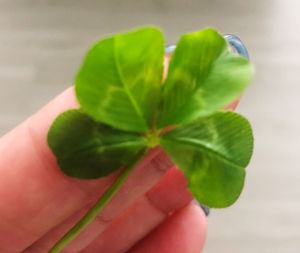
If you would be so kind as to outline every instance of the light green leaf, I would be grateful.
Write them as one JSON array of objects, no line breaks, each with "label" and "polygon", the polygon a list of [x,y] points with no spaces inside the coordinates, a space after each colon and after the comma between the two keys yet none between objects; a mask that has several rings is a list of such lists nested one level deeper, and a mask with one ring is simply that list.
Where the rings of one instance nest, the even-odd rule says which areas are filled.
[{"label": "light green leaf", "polygon": [[227,44],[224,38],[213,29],[206,29],[199,32],[188,33],[182,36],[171,59],[168,76],[163,87],[163,97],[162,108],[158,124],[160,128],[170,125],[175,125],[189,123],[200,117],[208,116],[222,108],[240,95],[252,78],[252,68],[247,59],[230,52]]},{"label": "light green leaf", "polygon": [[137,134],[120,131],[94,121],[91,117],[77,110],[69,110],[59,115],[52,125],[48,133],[48,144],[56,156],[58,164],[64,173],[73,177],[88,179],[96,178],[105,176],[118,169],[129,164],[140,155],[145,150],[146,144],[146,140]]},{"label": "light green leaf", "polygon": [[195,122],[178,128],[162,136],[161,141],[161,145],[169,154],[173,160],[184,172],[189,182],[189,187],[197,199],[202,203],[211,207],[225,207],[230,205],[236,201],[242,190],[244,182],[245,172],[245,168],[248,164],[252,154],[253,144],[253,139],[251,127],[247,120],[238,114],[231,112],[220,112],[199,120]]},{"label": "light green leaf", "polygon": [[83,110],[98,121],[119,129],[137,132],[143,132],[148,130],[152,124],[153,116],[156,110],[160,95],[160,87],[162,78],[164,50],[164,41],[162,33],[159,29],[152,27],[148,27],[126,33],[117,34],[99,41],[95,46],[90,49],[76,77],[76,94]]}]

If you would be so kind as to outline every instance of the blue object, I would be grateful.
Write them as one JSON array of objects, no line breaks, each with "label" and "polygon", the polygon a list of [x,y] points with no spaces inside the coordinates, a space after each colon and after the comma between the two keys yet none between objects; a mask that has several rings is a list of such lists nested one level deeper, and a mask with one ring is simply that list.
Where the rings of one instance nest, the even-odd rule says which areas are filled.
[{"label": "blue object", "polygon": [[[246,58],[249,59],[249,55],[248,51],[246,47],[239,37],[235,35],[231,34],[227,34],[223,36],[227,41],[237,53]],[[177,45],[169,45],[165,47],[165,52],[168,54],[172,53],[175,50],[176,46]]]},{"label": "blue object", "polygon": [[228,42],[236,51],[236,52],[242,56],[243,56],[248,59],[249,59],[249,55],[248,51],[246,47],[239,37],[235,35],[231,34],[226,34],[228,35],[224,35],[224,37]]}]

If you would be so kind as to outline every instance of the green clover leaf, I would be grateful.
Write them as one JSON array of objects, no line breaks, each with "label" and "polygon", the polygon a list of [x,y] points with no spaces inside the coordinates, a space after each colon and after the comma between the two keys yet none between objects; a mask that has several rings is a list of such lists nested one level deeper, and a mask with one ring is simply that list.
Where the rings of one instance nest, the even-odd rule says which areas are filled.
[{"label": "green clover leaf", "polygon": [[221,109],[226,105],[239,96],[249,83],[252,77],[252,68],[247,59],[235,54],[231,53],[225,39],[213,29],[205,29],[205,30],[186,34],[182,36],[171,59],[168,76],[163,86],[163,104],[158,124],[160,128],[169,125],[180,125],[191,122],[197,118],[207,116]]},{"label": "green clover leaf", "polygon": [[156,28],[150,27],[123,34],[120,34],[103,39],[90,49],[75,79],[76,89],[76,94],[83,110],[97,120],[119,129],[137,132],[144,132],[150,129],[153,115],[157,110],[157,105],[160,94],[160,87],[162,78],[164,50],[164,42],[162,33]]},{"label": "green clover leaf", "polygon": [[245,176],[245,168],[249,162],[252,154],[253,144],[253,138],[250,125],[246,119],[236,113],[230,112],[219,112],[207,117],[196,121],[192,123],[175,129],[162,136],[161,141],[161,145],[170,155],[172,159],[184,172],[189,182],[189,187],[196,198],[204,204],[211,207],[225,207],[230,205],[235,202],[242,190]]},{"label": "green clover leaf", "polygon": [[48,136],[49,145],[55,154],[59,165],[63,172],[68,175],[74,177],[88,179],[103,177],[121,168],[124,164],[128,164],[145,150],[146,146],[146,140],[137,134],[133,133],[125,132],[97,122],[89,116],[78,110],[70,110],[59,115],[50,128]]}]

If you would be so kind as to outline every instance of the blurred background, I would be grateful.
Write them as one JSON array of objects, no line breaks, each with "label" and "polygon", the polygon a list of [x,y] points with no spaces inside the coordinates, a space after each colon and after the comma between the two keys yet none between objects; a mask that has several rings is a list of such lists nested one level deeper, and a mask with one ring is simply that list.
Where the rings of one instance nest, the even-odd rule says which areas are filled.
[{"label": "blurred background", "polygon": [[255,153],[251,164],[248,168],[248,175],[245,189],[239,201],[229,209],[221,210],[213,210],[208,220],[209,230],[205,253],[254,253],[292,253],[299,252],[300,246],[300,70],[300,2],[296,0],[254,0],[250,1],[230,0],[115,0],[106,1],[44,0],[0,0],[0,136],[15,126],[37,110],[48,101],[72,84],[72,79],[86,50],[93,41],[106,34],[122,31],[145,24],[154,24],[162,27],[166,34],[168,43],[176,42],[180,34],[209,26],[214,26],[224,33],[233,33],[239,35],[247,46],[252,60],[256,68],[256,79],[244,95],[238,110],[249,118],[253,125],[256,141]]}]

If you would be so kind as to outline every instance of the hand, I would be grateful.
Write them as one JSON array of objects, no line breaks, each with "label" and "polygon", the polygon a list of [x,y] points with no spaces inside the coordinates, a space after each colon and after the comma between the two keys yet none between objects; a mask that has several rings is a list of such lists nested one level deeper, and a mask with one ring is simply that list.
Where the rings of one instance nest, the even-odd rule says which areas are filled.
[{"label": "hand", "polygon": [[[79,180],[65,176],[59,169],[56,164],[55,158],[48,147],[46,139],[50,124],[59,113],[68,109],[78,106],[73,93],[73,89],[69,89],[58,97],[44,108],[12,131],[0,139],[0,252],[7,253],[46,253],[56,241],[78,221],[111,183],[117,174],[96,180]],[[168,160],[161,150],[156,149],[147,156],[130,177],[122,189],[96,220],[74,241],[62,252],[71,253],[97,253],[101,252],[110,253],[137,252],[150,253],[193,253],[201,251],[206,233],[206,223],[204,214],[200,207],[191,203],[192,197],[186,187],[185,177]]]}]

